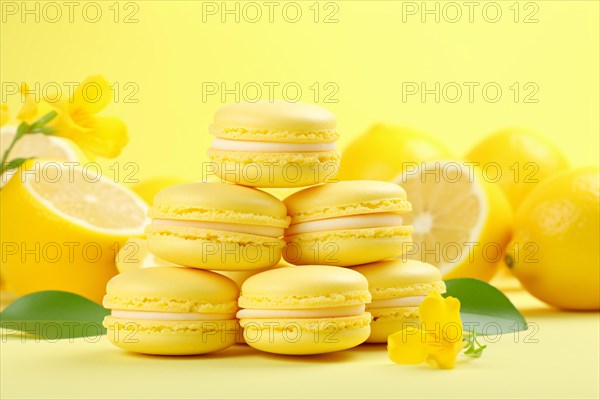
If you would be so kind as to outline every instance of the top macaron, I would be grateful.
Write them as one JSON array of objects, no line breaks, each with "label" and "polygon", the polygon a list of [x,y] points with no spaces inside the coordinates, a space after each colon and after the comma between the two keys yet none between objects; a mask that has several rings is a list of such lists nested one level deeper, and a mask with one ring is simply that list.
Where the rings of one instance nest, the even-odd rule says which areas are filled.
[{"label": "top macaron", "polygon": [[335,115],[325,108],[312,104],[278,101],[270,102],[263,101],[254,103],[236,103],[225,106],[216,112],[213,122],[209,128],[210,133],[216,136],[207,152],[214,166],[209,170],[228,182],[247,186],[264,187],[302,187],[333,180],[339,169],[340,155],[335,143],[339,136],[336,126]]}]

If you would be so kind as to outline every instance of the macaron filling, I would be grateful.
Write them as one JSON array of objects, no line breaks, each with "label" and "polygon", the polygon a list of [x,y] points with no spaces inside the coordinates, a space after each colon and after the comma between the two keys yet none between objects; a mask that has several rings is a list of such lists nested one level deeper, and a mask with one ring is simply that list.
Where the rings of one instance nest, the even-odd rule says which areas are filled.
[{"label": "macaron filling", "polygon": [[277,238],[283,236],[284,232],[284,228],[280,227],[233,223],[205,221],[189,221],[169,219],[158,219],[154,218],[152,222],[153,225],[163,225],[196,228],[201,229],[217,230],[256,235]]},{"label": "macaron filling", "polygon": [[254,141],[234,140],[219,138],[215,138],[212,142],[211,149],[226,151],[255,152],[273,152],[278,153],[282,152],[286,153],[293,152],[312,152],[335,151],[337,147],[335,142],[317,143],[307,143],[273,142]]},{"label": "macaron filling", "polygon": [[407,297],[373,300],[369,305],[369,309],[397,308],[400,307],[418,307],[425,298],[427,296],[407,296]]},{"label": "macaron filling", "polygon": [[231,320],[235,319],[235,313],[178,313],[164,312],[142,311],[118,310],[112,310],[111,315],[115,318],[123,319],[140,320],[174,321],[218,321]]},{"label": "macaron filling", "polygon": [[363,214],[338,217],[292,224],[285,232],[286,236],[325,231],[351,229],[359,229],[401,226],[403,221],[402,217],[399,213],[386,212],[381,213]]},{"label": "macaron filling", "polygon": [[240,319],[259,319],[280,318],[284,319],[289,318],[329,318],[342,317],[361,316],[365,311],[365,304],[360,305],[327,308],[313,309],[276,310],[272,309],[242,309],[237,312],[236,317]]}]

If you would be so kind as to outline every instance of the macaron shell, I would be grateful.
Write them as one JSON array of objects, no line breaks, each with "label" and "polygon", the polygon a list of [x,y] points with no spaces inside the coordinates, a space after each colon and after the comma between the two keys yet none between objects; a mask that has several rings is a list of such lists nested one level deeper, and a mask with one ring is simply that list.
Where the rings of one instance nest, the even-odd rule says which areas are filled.
[{"label": "macaron shell", "polygon": [[247,279],[242,286],[242,292],[238,302],[240,307],[254,309],[302,309],[323,308],[358,305],[370,302],[371,298],[368,288],[368,282],[362,275],[352,270],[321,265],[306,265],[280,268],[271,270],[257,274]]},{"label": "macaron shell", "polygon": [[420,327],[420,321],[418,315],[418,307],[404,307],[400,308],[378,309],[369,310],[373,317],[373,321],[371,323],[371,333],[367,341],[369,343],[387,343],[388,336],[403,329],[405,329],[409,326]]},{"label": "macaron shell", "polygon": [[237,310],[237,299],[239,292],[237,285],[229,279],[219,274],[211,272],[178,267],[156,267],[138,269],[125,272],[114,277],[108,282],[103,304],[104,308],[113,309],[143,311],[169,312],[232,313]]},{"label": "macaron shell", "polygon": [[398,227],[389,227],[328,231],[309,233],[290,236],[285,237],[286,247],[283,252],[284,259],[289,263],[298,265],[313,264],[340,266],[353,266],[377,261],[402,255],[412,241],[412,226],[400,226]]},{"label": "macaron shell", "polygon": [[118,319],[111,316],[106,316],[102,324],[107,328],[107,337],[111,343],[125,350],[140,353],[158,355],[189,355],[209,353],[225,349],[236,343],[239,332],[239,325],[237,320],[192,322],[188,321],[163,321]]},{"label": "macaron shell", "polygon": [[269,188],[292,188],[312,185],[333,180],[337,174],[342,153],[335,151],[288,153],[250,152],[238,152],[209,149],[208,154],[216,169],[215,173],[222,179],[234,184]]},{"label": "macaron shell", "polygon": [[149,225],[146,229],[148,247],[153,254],[169,262],[194,268],[227,271],[233,271],[252,270],[269,268],[277,264],[281,258],[281,251],[285,244],[282,239],[224,231],[162,225],[158,226]]},{"label": "macaron shell", "polygon": [[175,185],[161,190],[155,197],[153,206],[149,211],[150,218],[173,219],[191,221],[207,221],[282,227],[288,227],[289,219],[285,205],[276,197],[257,189],[216,182]]},{"label": "macaron shell", "polygon": [[291,223],[296,223],[343,216],[383,212],[409,212],[412,208],[407,199],[406,192],[398,185],[390,182],[372,181],[366,180],[362,181],[342,181],[315,186],[299,191],[286,198],[284,202],[292,219]]},{"label": "macaron shell", "polygon": [[371,316],[368,312],[354,317],[311,319],[242,319],[240,323],[244,329],[244,338],[247,344],[256,349],[271,353],[293,355],[305,355],[327,353],[348,349],[363,343],[369,336],[371,330],[370,326]]},{"label": "macaron shell", "polygon": [[336,129],[336,120],[334,114],[330,111],[317,105],[299,102],[294,103],[278,100],[273,102],[260,101],[255,103],[236,103],[227,105],[219,109],[215,114],[213,122],[209,128],[209,132],[223,138],[263,141],[300,142],[331,142],[337,140],[339,136]]},{"label": "macaron shell", "polygon": [[445,293],[446,289],[445,284],[442,279],[441,273],[437,267],[417,260],[391,259],[353,267],[352,269],[364,275],[369,282],[370,290],[374,300],[395,298],[411,296],[425,296],[434,290],[440,293]]}]

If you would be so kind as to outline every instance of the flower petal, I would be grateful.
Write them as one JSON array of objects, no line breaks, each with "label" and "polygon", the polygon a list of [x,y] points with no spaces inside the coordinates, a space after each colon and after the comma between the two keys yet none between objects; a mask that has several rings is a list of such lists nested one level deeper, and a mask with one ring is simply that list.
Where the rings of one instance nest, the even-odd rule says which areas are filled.
[{"label": "flower petal", "polygon": [[97,75],[89,77],[77,86],[70,101],[70,106],[71,110],[81,110],[88,114],[95,114],[103,109],[112,101],[113,95],[112,90],[107,80],[102,75]]},{"label": "flower petal", "polygon": [[422,337],[422,333],[415,323],[414,327],[408,327],[389,336],[388,339],[388,354],[390,359],[397,364],[419,364],[426,360],[426,347]]},{"label": "flower petal", "polygon": [[98,117],[92,119],[92,124],[91,129],[93,133],[93,139],[89,143],[94,145],[88,147],[89,150],[98,155],[103,157],[112,158],[116,157],[120,154],[123,147],[128,143],[129,139],[126,125],[119,119],[115,117]]},{"label": "flower petal", "polygon": [[432,346],[428,346],[426,361],[431,365],[437,368],[444,369],[452,369],[455,367],[456,359],[465,344],[461,341],[454,343],[450,343],[446,342],[441,345]]},{"label": "flower petal", "polygon": [[10,118],[9,112],[9,108],[7,104],[0,104],[0,127],[5,125],[9,122]]},{"label": "flower petal", "polygon": [[30,124],[34,122],[38,117],[39,113],[38,109],[38,105],[35,100],[35,96],[30,93],[29,87],[26,83],[22,83],[20,89],[21,94],[25,97],[25,101],[21,107],[21,108],[16,116],[18,120],[26,122]]},{"label": "flower petal", "polygon": [[425,330],[432,331],[441,324],[445,322],[446,307],[444,302],[444,298],[437,292],[431,292],[421,303],[419,307],[419,318],[424,327]]}]

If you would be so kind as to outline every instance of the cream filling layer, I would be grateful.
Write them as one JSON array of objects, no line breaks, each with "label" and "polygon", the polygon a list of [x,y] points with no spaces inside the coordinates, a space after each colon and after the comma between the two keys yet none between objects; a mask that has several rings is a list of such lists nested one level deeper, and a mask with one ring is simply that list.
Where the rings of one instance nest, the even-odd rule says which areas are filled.
[{"label": "cream filling layer", "polygon": [[299,223],[291,225],[285,232],[286,236],[316,232],[334,230],[371,228],[397,226],[401,226],[403,221],[402,216],[396,213],[374,213],[372,214],[365,214],[339,217]]},{"label": "cream filling layer", "polygon": [[144,320],[175,321],[213,321],[230,320],[235,319],[235,313],[229,313],[225,314],[221,313],[178,313],[160,312],[140,311],[118,310],[112,310],[111,315],[115,318],[123,319]]},{"label": "cream filling layer", "polygon": [[245,319],[288,318],[329,318],[340,317],[357,316],[362,315],[365,311],[365,305],[358,305],[354,306],[339,307],[315,309],[279,310],[247,309],[239,310],[236,315],[238,319]]},{"label": "cream filling layer", "polygon": [[204,221],[189,221],[166,219],[154,219],[152,222],[153,225],[165,225],[187,227],[235,232],[277,238],[281,237],[284,233],[284,228],[267,226],[254,225],[246,224],[228,223]]},{"label": "cream filling layer", "polygon": [[256,152],[311,152],[332,151],[336,150],[336,142],[322,143],[296,143],[274,142],[248,141],[223,139],[222,137],[213,139],[211,147],[216,150],[231,151]]},{"label": "cream filling layer", "polygon": [[368,308],[371,309],[396,308],[401,307],[418,307],[425,298],[425,296],[407,296],[407,297],[388,299],[372,300]]}]

